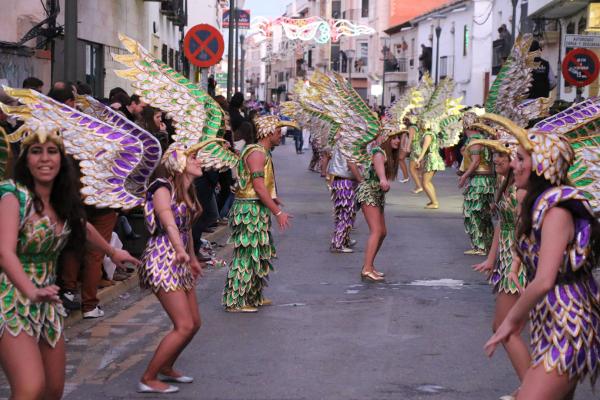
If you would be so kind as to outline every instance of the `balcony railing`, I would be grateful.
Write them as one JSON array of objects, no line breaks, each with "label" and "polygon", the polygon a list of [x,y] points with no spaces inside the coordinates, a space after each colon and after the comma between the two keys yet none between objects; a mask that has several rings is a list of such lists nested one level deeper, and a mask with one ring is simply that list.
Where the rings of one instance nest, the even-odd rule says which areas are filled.
[{"label": "balcony railing", "polygon": [[187,16],[185,12],[185,8],[184,0],[162,0],[161,2],[160,13],[164,15],[177,26],[185,26],[187,23]]}]

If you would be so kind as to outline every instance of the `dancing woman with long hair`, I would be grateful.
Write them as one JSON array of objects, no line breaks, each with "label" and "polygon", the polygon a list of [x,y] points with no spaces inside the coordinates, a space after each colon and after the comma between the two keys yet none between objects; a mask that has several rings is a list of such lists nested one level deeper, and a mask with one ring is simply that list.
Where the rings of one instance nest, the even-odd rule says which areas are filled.
[{"label": "dancing woman with long hair", "polygon": [[364,170],[363,179],[357,187],[357,199],[369,227],[369,235],[365,249],[365,253],[361,276],[363,280],[370,282],[381,282],[385,280],[384,273],[376,270],[374,263],[375,258],[387,234],[384,212],[385,194],[390,188],[390,182],[394,180],[397,175],[401,140],[397,133],[396,134],[386,139],[380,146],[376,146],[371,149],[371,164]]},{"label": "dancing woman with long hair", "polygon": [[[596,99],[594,98],[554,116],[548,122],[542,121],[528,131],[514,126],[510,121],[502,123],[504,128],[517,137],[520,145],[511,164],[514,174],[516,187],[528,191],[523,201],[518,225],[516,250],[526,269],[529,283],[485,347],[486,353],[492,355],[498,343],[505,343],[519,331],[529,315],[531,335],[532,362],[525,374],[516,398],[531,400],[572,399],[578,382],[589,376],[593,384],[600,372],[598,357],[600,353],[600,291],[592,272],[599,264],[600,227],[588,200],[590,195],[582,190],[591,191],[592,196],[597,196],[597,160],[585,156],[589,152],[598,152],[599,134],[586,128],[594,126],[590,122],[598,118]],[[573,164],[579,165],[575,174],[571,174],[569,170]]]},{"label": "dancing woman with long hair", "polygon": [[137,260],[123,250],[113,249],[85,219],[73,168],[66,155],[59,129],[56,125],[40,125],[27,131],[14,167],[14,179],[0,182],[0,293],[0,300],[3,304],[0,314],[0,362],[11,387],[11,399],[35,398],[60,399],[63,392],[65,377],[65,343],[63,333],[65,312],[58,295],[59,289],[55,284],[57,260],[61,251],[69,240],[86,243],[109,255],[115,264],[122,266],[127,262],[138,264]]},{"label": "dancing woman with long hair", "polygon": [[[515,242],[516,223],[518,218],[518,201],[523,199],[526,191],[515,188],[513,171],[510,167],[511,157],[510,148],[500,141],[490,140],[476,140],[470,144],[490,147],[493,151],[493,161],[499,185],[495,198],[495,210],[498,222],[495,227],[492,244],[486,260],[473,266],[475,270],[489,275],[489,280],[496,295],[496,302],[492,328],[494,333],[518,299],[520,293],[526,285],[527,278],[519,258],[512,253]],[[531,361],[528,348],[521,336],[521,329],[503,343],[506,351],[520,381],[522,381]]]}]

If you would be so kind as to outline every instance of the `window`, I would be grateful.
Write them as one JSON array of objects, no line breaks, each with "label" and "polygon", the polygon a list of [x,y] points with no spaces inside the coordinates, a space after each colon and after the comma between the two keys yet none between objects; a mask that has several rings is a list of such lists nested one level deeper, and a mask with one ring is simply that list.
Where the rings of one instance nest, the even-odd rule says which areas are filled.
[{"label": "window", "polygon": [[365,18],[369,17],[369,0],[362,0],[361,15],[361,17]]},{"label": "window", "polygon": [[469,27],[466,25],[464,25],[463,32],[463,56],[467,56],[468,54],[469,40],[470,42],[469,33]]},{"label": "window", "polygon": [[[368,42],[363,42],[359,44],[359,54],[357,58],[360,63],[360,66],[364,67],[368,67],[369,51],[368,46]],[[361,72],[363,71],[358,71]]]},{"label": "window", "polygon": [[440,58],[440,69],[439,78],[442,79],[448,76],[448,56],[443,56],[441,57]]},{"label": "window", "polygon": [[412,70],[414,67],[414,61],[416,49],[415,38],[412,38],[411,41],[410,59],[409,63]]},{"label": "window", "polygon": [[161,61],[165,63],[168,63],[168,48],[166,44],[163,44],[162,47]]}]

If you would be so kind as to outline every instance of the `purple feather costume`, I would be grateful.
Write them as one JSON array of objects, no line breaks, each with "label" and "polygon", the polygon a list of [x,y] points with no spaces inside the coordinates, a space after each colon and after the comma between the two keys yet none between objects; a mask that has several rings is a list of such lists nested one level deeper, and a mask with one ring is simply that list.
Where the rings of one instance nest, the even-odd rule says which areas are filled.
[{"label": "purple feather costume", "polygon": [[332,248],[339,249],[349,246],[350,236],[350,232],[353,226],[357,211],[356,200],[356,188],[358,184],[356,180],[336,177],[331,184],[331,197],[334,207],[334,230],[331,241]]},{"label": "purple feather costume", "polygon": [[183,244],[187,249],[190,239],[191,219],[185,202],[177,203],[175,199],[175,193],[171,182],[164,179],[157,179],[148,188],[144,210],[146,226],[151,234],[142,257],[142,264],[138,271],[140,279],[140,285],[145,288],[151,288],[155,293],[162,289],[166,291],[183,290],[190,290],[194,288],[194,279],[189,265],[177,265],[175,259],[176,253],[166,232],[162,227],[155,211],[152,197],[158,188],[165,187],[171,192],[171,207],[175,220],[176,225],[180,233]]},{"label": "purple feather costume", "polygon": [[542,364],[547,372],[556,369],[559,374],[568,374],[569,378],[580,381],[589,375],[593,385],[600,371],[600,292],[592,272],[594,266],[591,258],[592,246],[590,242],[592,212],[584,194],[579,190],[565,185],[546,190],[536,201],[533,207],[531,235],[519,238],[517,249],[526,268],[529,282],[535,276],[538,264],[541,241],[541,229],[544,217],[551,208],[560,205],[570,210],[573,216],[575,225],[575,236],[572,242],[568,245],[553,288],[536,305],[530,312],[531,330],[532,365],[536,366]]}]

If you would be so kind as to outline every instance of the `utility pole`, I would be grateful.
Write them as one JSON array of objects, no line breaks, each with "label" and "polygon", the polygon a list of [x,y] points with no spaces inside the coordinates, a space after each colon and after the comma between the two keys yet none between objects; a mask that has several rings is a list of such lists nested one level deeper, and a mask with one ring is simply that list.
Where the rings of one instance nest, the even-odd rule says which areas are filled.
[{"label": "utility pole", "polygon": [[77,0],[65,0],[65,28],[64,51],[64,76],[63,78],[65,82],[75,82],[77,79],[77,30]]},{"label": "utility pole", "polygon": [[234,92],[237,92],[239,89],[239,11],[236,4],[235,12],[234,15],[235,15],[234,19],[235,23],[235,62],[234,60],[235,79]]},{"label": "utility pole", "polygon": [[516,11],[518,0],[512,0],[512,26],[511,28],[512,42],[514,45],[515,40],[516,28]]},{"label": "utility pole", "polygon": [[234,24],[233,15],[235,8],[235,0],[230,0],[229,2],[230,6],[229,11],[229,16],[228,39],[228,52],[227,87],[227,100],[229,101],[232,95],[233,77],[233,63],[234,59],[233,55],[234,51]]},{"label": "utility pole", "polygon": [[439,51],[440,37],[442,29],[438,21],[438,25],[435,29],[436,36],[437,40],[436,47],[436,67],[435,82],[436,86],[438,84],[439,70]]},{"label": "utility pole", "polygon": [[240,91],[243,95],[245,92],[245,52],[244,41],[245,37],[243,34],[239,36],[240,56]]}]

